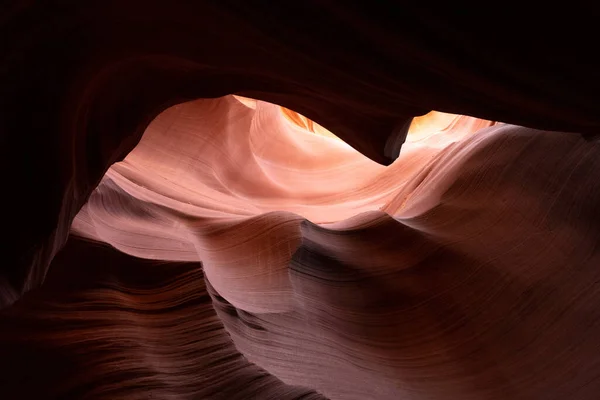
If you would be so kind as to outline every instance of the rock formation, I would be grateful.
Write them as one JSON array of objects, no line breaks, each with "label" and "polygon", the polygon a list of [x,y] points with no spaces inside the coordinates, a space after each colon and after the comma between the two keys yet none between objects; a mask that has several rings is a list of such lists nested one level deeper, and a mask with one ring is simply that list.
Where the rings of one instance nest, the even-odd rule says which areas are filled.
[{"label": "rock formation", "polygon": [[402,10],[373,1],[359,6],[334,2],[136,1],[66,2],[61,5],[18,3],[5,5],[0,21],[4,39],[0,75],[0,108],[6,212],[0,285],[0,397],[10,399],[436,399],[595,400],[600,392],[599,304],[600,148],[595,138],[600,127],[598,64],[584,39],[595,33],[595,10],[580,13],[578,25],[569,31],[553,29],[564,19],[513,17],[504,25],[458,12],[439,17],[411,5]]}]

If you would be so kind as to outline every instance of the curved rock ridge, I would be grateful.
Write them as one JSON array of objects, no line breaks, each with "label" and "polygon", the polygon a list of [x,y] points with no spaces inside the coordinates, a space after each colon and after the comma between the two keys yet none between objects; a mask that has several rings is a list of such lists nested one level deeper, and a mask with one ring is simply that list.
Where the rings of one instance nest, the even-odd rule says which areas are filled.
[{"label": "curved rock ridge", "polygon": [[577,135],[542,131],[459,116],[450,117],[437,132],[414,129],[397,161],[388,167],[377,165],[335,138],[315,134],[303,120],[274,105],[258,101],[244,104],[234,97],[185,103],[165,111],[150,125],[139,145],[123,162],[114,165],[75,220],[73,231],[78,235],[105,242],[135,257],[174,262],[201,262],[215,310],[236,347],[245,358],[290,386],[311,388],[331,399],[431,399],[435,398],[500,399],[508,396],[518,399],[594,399],[600,388],[598,309],[598,211],[600,192],[593,180],[600,172],[600,146]]},{"label": "curved rock ridge", "polygon": [[427,130],[426,118],[416,125],[414,138],[409,138],[399,159],[388,168],[373,162],[303,116],[270,103],[231,96],[213,100],[200,100],[176,106],[164,112],[150,125],[138,146],[121,162],[112,166],[73,223],[73,231],[79,235],[108,243],[128,254],[144,258],[175,261],[201,261],[213,287],[231,303],[250,312],[275,312],[290,310],[292,300],[288,269],[292,255],[301,244],[301,223],[304,219],[325,226],[374,210],[384,210],[391,215],[400,215],[403,205],[398,202],[410,195],[411,185],[422,169],[453,141],[457,141],[493,123],[470,117],[431,115],[431,122],[442,127],[438,132],[423,133]]},{"label": "curved rock ridge", "polygon": [[29,293],[12,307],[1,311],[0,350],[3,373],[0,377],[0,391],[6,399],[201,399],[277,399],[317,400],[326,398],[310,389],[288,385],[250,362],[237,351],[215,312],[198,263],[155,262],[132,257],[103,245],[71,237],[52,264],[46,281],[42,287]]}]

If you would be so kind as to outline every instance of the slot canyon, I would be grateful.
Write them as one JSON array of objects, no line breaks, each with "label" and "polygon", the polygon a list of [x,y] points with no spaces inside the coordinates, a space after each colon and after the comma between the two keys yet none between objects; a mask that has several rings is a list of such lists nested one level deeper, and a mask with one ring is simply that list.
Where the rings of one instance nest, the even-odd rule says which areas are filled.
[{"label": "slot canyon", "polygon": [[202,399],[597,400],[600,396],[600,100],[600,62],[594,55],[600,9],[548,10],[548,17],[443,7],[320,0],[301,1],[110,1],[16,2],[0,5],[0,124],[5,218],[0,273],[0,399]]}]

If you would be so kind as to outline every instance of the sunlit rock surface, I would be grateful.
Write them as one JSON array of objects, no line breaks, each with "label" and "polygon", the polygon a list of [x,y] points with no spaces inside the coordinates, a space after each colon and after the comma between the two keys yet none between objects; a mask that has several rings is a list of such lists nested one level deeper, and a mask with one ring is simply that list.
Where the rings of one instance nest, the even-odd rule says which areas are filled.
[{"label": "sunlit rock surface", "polygon": [[[387,168],[368,159],[323,128],[295,112],[265,102],[231,96],[176,105],[161,114],[151,123],[138,146],[123,161],[113,165],[74,221],[72,239],[51,268],[46,285],[3,313],[3,322],[14,327],[0,335],[8,356],[16,365],[8,385],[22,385],[33,370],[21,360],[23,349],[39,349],[29,357],[41,365],[57,364],[51,375],[63,384],[44,383],[55,396],[84,394],[91,398],[147,398],[150,394],[162,398],[501,399],[594,399],[600,389],[598,302],[597,206],[600,193],[591,180],[600,175],[600,147],[575,135],[540,131],[460,116],[435,113],[416,119],[399,158]],[[90,262],[76,267],[68,261],[85,255]]]},{"label": "sunlit rock surface", "polygon": [[[0,269],[0,399],[442,399],[597,400],[600,391],[598,335],[598,145],[594,142],[600,131],[600,60],[594,52],[599,14],[597,5],[545,7],[543,17],[512,9],[468,13],[453,5],[434,13],[417,3],[324,1],[280,2],[154,0],[33,2],[9,1],[0,4],[0,169],[3,173],[3,235]],[[502,121],[503,125],[445,114],[426,114],[431,110]],[[248,96],[285,107],[253,101]],[[403,145],[409,123],[412,133]]]},{"label": "sunlit rock surface", "polygon": [[213,100],[201,100],[176,106],[164,112],[150,125],[140,143],[125,160],[113,166],[75,220],[72,230],[79,235],[111,244],[120,251],[141,258],[175,261],[200,261],[214,289],[233,305],[249,312],[266,313],[292,311],[295,302],[289,270],[292,257],[304,240],[303,229],[309,221],[326,229],[353,229],[356,217],[376,220],[386,214],[401,218],[404,212],[428,201],[424,199],[408,202],[426,170],[444,148],[492,123],[469,117],[432,115],[422,119],[405,145],[401,157],[390,167],[382,166],[365,157],[324,129],[302,116],[272,104],[230,97]]}]

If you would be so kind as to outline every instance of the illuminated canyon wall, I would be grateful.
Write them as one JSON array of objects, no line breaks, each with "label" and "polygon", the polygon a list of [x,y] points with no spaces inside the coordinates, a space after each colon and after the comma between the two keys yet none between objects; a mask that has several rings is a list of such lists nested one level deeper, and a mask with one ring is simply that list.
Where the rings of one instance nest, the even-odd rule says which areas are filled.
[{"label": "illuminated canyon wall", "polygon": [[598,13],[580,11],[575,27],[563,30],[567,9],[554,19],[509,15],[502,24],[459,11],[438,17],[409,4],[401,10],[375,1],[356,5],[333,1],[279,2],[148,1],[66,2],[60,6],[17,2],[1,6],[0,123],[6,237],[0,269],[0,399],[435,399],[596,400],[600,391],[599,261],[600,148],[595,138],[600,128],[600,66],[585,38],[594,38]]},{"label": "illuminated canyon wall", "polygon": [[[433,113],[415,120],[399,158],[388,167],[373,162],[307,118],[271,103],[231,96],[177,105],[160,114],[149,126],[138,146],[122,161],[112,166],[73,222],[71,240],[50,270],[48,282],[36,293],[8,310],[4,321],[15,328],[2,335],[12,357],[21,357],[25,348],[39,349],[30,358],[41,365],[58,363],[45,389],[57,396],[193,398],[273,398],[392,399],[460,398],[493,399],[506,397],[560,399],[570,393],[583,399],[595,397],[597,386],[583,384],[600,374],[595,324],[597,294],[592,283],[598,279],[594,214],[600,190],[583,190],[600,171],[599,146],[574,135],[539,131],[462,116]],[[34,370],[21,359],[8,385],[21,385]],[[552,158],[560,148],[563,158]],[[87,261],[75,267],[73,260]]]}]

